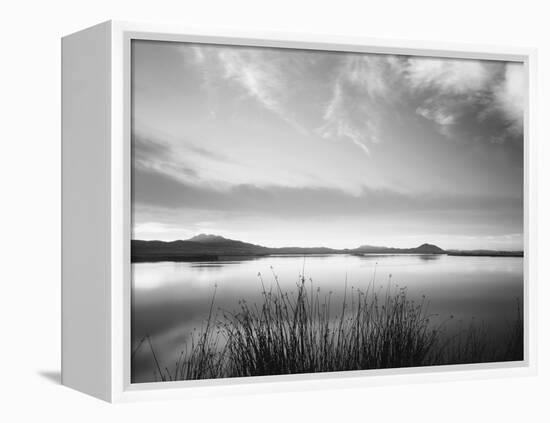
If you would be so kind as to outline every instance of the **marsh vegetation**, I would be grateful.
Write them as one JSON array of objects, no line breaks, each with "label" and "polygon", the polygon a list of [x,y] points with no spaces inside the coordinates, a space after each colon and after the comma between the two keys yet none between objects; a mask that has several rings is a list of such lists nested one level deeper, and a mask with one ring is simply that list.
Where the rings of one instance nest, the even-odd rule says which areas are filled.
[{"label": "marsh vegetation", "polygon": [[149,347],[154,364],[154,377],[156,381],[186,380],[377,369],[523,360],[523,322],[520,301],[509,304],[516,309],[516,320],[509,323],[505,341],[493,342],[484,324],[473,320],[466,324],[461,323],[458,331],[448,332],[446,327],[455,317],[430,314],[430,301],[424,295],[420,301],[408,298],[407,289],[392,282],[391,274],[385,287],[375,288],[374,280],[366,289],[344,286],[343,298],[335,305],[333,291],[325,292],[302,274],[296,284],[295,289],[289,291],[282,288],[274,271],[267,284],[262,274],[258,273],[260,300],[250,303],[241,298],[236,310],[224,310],[216,306],[216,287],[212,296],[208,313],[201,327],[194,330],[181,350],[177,361],[168,365],[160,362],[155,352],[154,340],[147,335],[139,342],[136,349]]}]

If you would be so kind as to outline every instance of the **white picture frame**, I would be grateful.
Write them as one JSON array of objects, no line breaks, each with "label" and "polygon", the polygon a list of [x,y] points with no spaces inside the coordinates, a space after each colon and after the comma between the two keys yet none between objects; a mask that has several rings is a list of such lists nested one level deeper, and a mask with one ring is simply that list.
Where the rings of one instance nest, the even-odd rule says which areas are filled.
[{"label": "white picture frame", "polygon": [[[536,143],[534,137],[536,52],[530,49],[505,47],[449,44],[445,43],[280,33],[239,33],[234,31],[188,28],[178,26],[109,21],[65,37],[62,41],[62,198],[62,384],[110,402],[173,398],[225,394],[270,392],[380,385],[532,375],[536,373],[536,188],[535,169]],[[139,39],[272,47],[512,61],[524,62],[528,76],[527,98],[524,122],[524,238],[525,253],[524,270],[525,352],[523,362],[478,364],[379,370],[174,382],[130,384],[130,239],[131,229],[130,206],[130,41]]]}]

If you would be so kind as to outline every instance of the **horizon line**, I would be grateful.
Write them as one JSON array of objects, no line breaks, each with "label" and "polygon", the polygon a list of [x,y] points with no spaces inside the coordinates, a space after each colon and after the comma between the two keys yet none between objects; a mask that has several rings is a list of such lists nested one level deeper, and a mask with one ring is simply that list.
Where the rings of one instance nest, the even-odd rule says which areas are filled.
[{"label": "horizon line", "polygon": [[418,248],[424,245],[429,245],[437,247],[444,251],[461,251],[465,252],[470,251],[482,251],[505,252],[524,252],[524,248],[508,250],[501,249],[479,248],[468,249],[448,248],[441,248],[436,243],[430,242],[424,242],[416,246],[410,247],[397,247],[382,245],[361,244],[355,247],[343,247],[345,248],[328,247],[324,245],[310,246],[287,245],[280,247],[276,247],[268,246],[262,243],[258,243],[246,241],[239,239],[228,238],[220,235],[207,233],[200,233],[185,239],[175,239],[167,241],[168,240],[154,239],[150,240],[131,238],[131,241],[158,242],[171,243],[181,241],[198,242],[192,240],[202,235],[203,236],[222,238],[227,240],[241,242],[267,248],[275,249],[286,248],[296,248],[307,249],[322,248],[334,250],[351,250],[366,247],[392,249],[398,249],[402,250]]}]

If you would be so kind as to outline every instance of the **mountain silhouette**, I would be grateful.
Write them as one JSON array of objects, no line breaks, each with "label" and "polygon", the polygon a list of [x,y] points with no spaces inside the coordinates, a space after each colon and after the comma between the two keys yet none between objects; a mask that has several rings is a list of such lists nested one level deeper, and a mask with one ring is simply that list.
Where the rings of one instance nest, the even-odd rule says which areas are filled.
[{"label": "mountain silhouette", "polygon": [[188,239],[187,241],[197,242],[204,243],[211,243],[229,241],[233,241],[228,239],[221,236],[210,234],[200,233],[202,234],[200,234]]},{"label": "mountain silhouette", "polygon": [[419,253],[436,254],[441,254],[445,253],[445,251],[436,245],[425,243],[416,248],[416,249]]},{"label": "mountain silhouette", "polygon": [[437,246],[432,244],[425,243],[415,248],[403,248],[383,247],[363,245],[354,250],[355,252],[362,253],[368,253],[375,254],[379,253],[396,254],[446,254],[445,250],[444,250]]},{"label": "mountain silhouette", "polygon": [[133,262],[174,261],[193,261],[220,260],[234,258],[250,258],[278,254],[301,255],[330,254],[352,254],[356,255],[377,254],[432,254],[498,256],[523,256],[523,252],[509,252],[480,250],[472,251],[444,250],[433,244],[425,243],[415,248],[398,248],[363,245],[353,249],[335,249],[324,247],[286,247],[272,248],[236,240],[229,239],[218,235],[202,233],[186,240],[170,241],[172,242],[157,241],[131,240],[131,257]]}]

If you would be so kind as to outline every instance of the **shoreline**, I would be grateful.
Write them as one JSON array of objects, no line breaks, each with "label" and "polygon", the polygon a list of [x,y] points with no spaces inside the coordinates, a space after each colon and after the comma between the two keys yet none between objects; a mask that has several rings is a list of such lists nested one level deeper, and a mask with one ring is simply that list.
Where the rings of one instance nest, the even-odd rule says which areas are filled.
[{"label": "shoreline", "polygon": [[212,262],[238,260],[240,261],[249,260],[254,260],[267,257],[318,257],[334,255],[345,255],[361,257],[378,256],[445,256],[468,257],[481,257],[524,258],[524,252],[486,252],[451,251],[443,253],[386,253],[382,252],[364,253],[339,252],[323,253],[306,253],[300,254],[296,253],[250,254],[246,255],[230,254],[223,254],[215,255],[201,254],[190,256],[167,255],[151,256],[140,255],[131,257],[131,263],[146,263],[169,262]]}]

